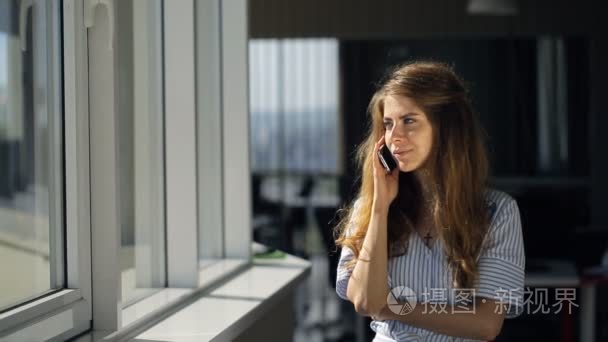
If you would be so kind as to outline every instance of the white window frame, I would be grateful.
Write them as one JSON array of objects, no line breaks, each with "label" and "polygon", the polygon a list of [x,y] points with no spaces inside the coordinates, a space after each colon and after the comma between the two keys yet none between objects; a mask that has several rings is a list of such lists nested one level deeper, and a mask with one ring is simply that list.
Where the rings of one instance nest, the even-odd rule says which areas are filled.
[{"label": "white window frame", "polygon": [[89,99],[90,169],[91,227],[92,281],[96,285],[93,290],[93,330],[113,331],[121,328],[121,317],[119,313],[121,301],[120,242],[120,230],[118,160],[117,99],[116,76],[115,19],[113,2],[109,1],[105,9],[101,9],[90,0],[84,0],[89,12],[85,11],[88,29],[89,85]]},{"label": "white window frame", "polygon": [[221,30],[222,96],[223,186],[223,208],[225,237],[224,241],[226,258],[234,258],[251,259],[252,232],[251,215],[251,174],[249,152],[249,98],[248,79],[249,75],[248,66],[248,0],[219,1],[221,3]]},{"label": "white window frame", "polygon": [[[196,47],[196,106],[197,126],[198,192],[199,259],[204,261],[220,259],[225,257],[223,221],[223,171],[221,146],[222,142],[222,123],[221,56],[220,15],[221,6],[219,1],[197,1],[195,5],[196,20],[195,25]],[[205,278],[205,274],[201,274],[201,278]]]},{"label": "white window frame", "polygon": [[[92,88],[90,110],[91,120],[104,120],[91,126],[91,153],[105,161],[105,170],[92,179],[93,214],[97,210],[105,211],[103,223],[92,219],[93,250],[93,264],[94,298],[100,298],[93,309],[93,329],[111,333],[108,338],[124,338],[160,319],[195,297],[202,291],[223,281],[230,275],[241,270],[251,262],[251,224],[250,193],[247,49],[247,0],[196,2],[192,0],[172,1],[163,2],[163,24],[165,131],[165,159],[167,267],[168,294],[177,288],[190,289],[177,296],[168,295],[166,300],[156,300],[163,297],[163,291],[149,300],[143,300],[123,310],[119,309],[120,297],[120,278],[112,254],[119,242],[118,213],[111,200],[110,191],[115,191],[116,157],[114,143],[108,142],[107,137],[116,136],[116,125],[112,123],[116,106],[112,91]],[[95,25],[89,32],[89,57],[95,56],[95,68],[104,68],[90,71],[91,77],[105,77],[107,82],[115,74],[114,57],[107,49],[107,27],[97,25],[105,20],[97,13]],[[223,234],[211,238],[221,247],[212,251],[219,260],[215,267],[199,270],[200,228],[210,227],[215,222],[221,224]],[[220,209],[207,219],[208,210],[200,211],[206,200],[221,203]],[[140,303],[148,314],[136,318],[124,316],[124,310],[135,311]],[[106,196],[99,197],[96,181],[105,185]],[[201,164],[212,161],[214,168],[209,172],[204,172]],[[214,191],[203,190],[205,184],[221,185]],[[99,147],[95,136],[104,138],[105,147]],[[202,142],[211,143],[208,149],[201,149]],[[205,135],[208,129],[214,129],[217,134]],[[107,96],[97,102],[92,99],[98,96]],[[99,37],[94,34],[99,28],[103,33]],[[210,62],[202,68],[201,61]],[[96,157],[91,155],[92,166]],[[95,113],[106,113],[103,117]]]},{"label": "white window frame", "polygon": [[[218,268],[229,273],[251,262],[251,214],[249,149],[247,0],[223,1],[219,0],[199,2],[185,1],[164,1],[165,96],[166,122],[165,126],[167,194],[167,246],[169,287],[187,287],[194,288],[205,285],[218,276]],[[215,269],[203,268],[198,272],[201,259],[219,260]],[[194,142],[193,146],[184,147],[183,141]],[[174,84],[185,85],[181,87],[170,87]],[[222,261],[228,260],[230,268]]]},{"label": "white window frame", "polygon": [[[199,218],[199,258],[204,259],[226,259],[249,260],[251,256],[251,212],[250,183],[248,66],[247,1],[215,1],[198,1],[195,6],[196,18],[196,67],[193,71],[196,75],[198,184]],[[205,278],[205,273],[201,272],[201,278]]]},{"label": "white window frame", "polygon": [[[165,159],[167,266],[168,289],[185,288],[200,291],[202,286],[211,286],[250,263],[251,253],[249,142],[247,63],[247,0],[215,1],[203,4],[188,0],[176,1],[165,1],[163,5],[164,94],[165,112]],[[111,336],[125,336],[129,330],[140,329],[152,320],[163,316],[163,309],[174,303],[160,301],[150,314],[134,321],[129,319],[126,327],[122,325],[120,302],[120,279],[115,258],[119,240],[118,211],[112,200],[116,195],[116,142],[107,141],[108,137],[116,136],[115,116],[116,107],[114,95],[109,89],[92,89],[90,110],[91,122],[91,163],[99,166],[92,171],[92,192],[93,280],[95,284],[93,298],[98,298],[93,309],[93,329],[114,332]],[[216,269],[199,271],[199,224],[204,225],[206,220],[199,212],[201,195],[207,200],[212,200],[213,192],[202,192],[199,184],[221,184],[223,190],[215,194],[215,200],[222,203],[221,218],[223,229],[222,244],[221,260],[232,259],[242,260],[243,264],[219,262]],[[89,73],[108,82],[115,75],[114,56],[107,48],[108,31],[98,10],[94,27],[89,29],[89,57],[94,68]],[[219,45],[219,57],[212,52],[204,55],[220,73],[212,75],[209,68],[197,68],[195,49],[201,47],[202,32],[196,30],[195,19],[201,21],[209,20],[213,24],[204,26],[209,31],[207,37],[218,36],[217,40],[210,38],[207,46]],[[219,109],[215,97],[212,107],[206,107],[205,97],[199,98],[201,87],[196,74],[211,77],[206,89],[215,87],[221,89]],[[199,144],[207,137],[200,134],[202,125],[211,122],[214,130],[220,127],[220,135],[214,135],[213,148],[202,151]],[[210,155],[222,167],[208,173],[201,172],[200,164]],[[96,163],[97,157],[106,164]],[[98,221],[94,218],[103,216],[103,221]],[[96,217],[95,211],[104,212]],[[97,82],[90,79],[91,86]],[[213,19],[214,13],[220,17]]]},{"label": "white window frame", "polygon": [[167,271],[169,287],[184,287],[195,288],[198,283],[197,183],[196,164],[196,113],[194,60],[194,0],[164,1],[164,29],[165,101],[165,153],[166,187]]},{"label": "white window frame", "polygon": [[83,20],[83,0],[65,0],[58,5],[63,7],[63,47],[64,111],[65,163],[64,167],[65,177],[65,258],[67,287],[0,314],[0,340],[7,341],[42,340],[52,338],[63,340],[79,334],[89,329],[92,317],[90,251],[89,173],[88,98],[88,64],[86,52],[87,38]]},{"label": "white window frame", "polygon": [[[65,161],[66,240],[67,288],[11,310],[0,315],[0,339],[9,341],[57,339],[64,340],[93,328],[109,338],[129,335],[161,319],[205,290],[222,282],[251,262],[251,231],[247,49],[247,0],[213,1],[203,4],[189,0],[164,2],[165,106],[165,127],[167,231],[167,279],[170,287],[186,287],[188,295],[149,307],[149,314],[122,327],[121,282],[118,258],[120,245],[119,208],[116,201],[118,183],[116,101],[113,0],[63,0]],[[215,270],[199,270],[199,227],[221,221],[222,234],[212,238],[215,243],[221,243],[221,248],[211,252],[223,260]],[[201,47],[203,34],[194,22],[209,19],[210,12],[216,15],[207,37],[214,37],[207,43],[219,47],[218,54],[197,55],[194,50]],[[208,122],[220,133],[213,135],[213,148],[202,150],[199,144],[205,140],[203,125]],[[200,206],[214,198],[222,207],[207,222]],[[212,88],[219,89],[212,106],[207,108],[201,92]],[[202,172],[203,159],[210,156],[216,165],[211,173]],[[210,58],[217,70],[196,67],[201,58]],[[200,184],[220,185],[220,191],[203,192]],[[210,75],[212,81],[203,86],[195,80]],[[240,259],[244,263],[236,265],[227,259]],[[186,173],[176,168],[189,168]],[[184,138],[189,144],[184,148]]]}]

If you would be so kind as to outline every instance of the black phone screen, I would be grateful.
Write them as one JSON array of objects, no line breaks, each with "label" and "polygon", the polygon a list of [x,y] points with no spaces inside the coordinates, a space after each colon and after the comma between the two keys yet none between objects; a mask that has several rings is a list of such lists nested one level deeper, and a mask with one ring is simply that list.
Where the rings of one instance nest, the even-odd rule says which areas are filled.
[{"label": "black phone screen", "polygon": [[397,163],[394,158],[389,148],[385,145],[384,144],[379,152],[378,150],[378,156],[380,160],[381,163],[388,173],[392,171],[397,167]]}]

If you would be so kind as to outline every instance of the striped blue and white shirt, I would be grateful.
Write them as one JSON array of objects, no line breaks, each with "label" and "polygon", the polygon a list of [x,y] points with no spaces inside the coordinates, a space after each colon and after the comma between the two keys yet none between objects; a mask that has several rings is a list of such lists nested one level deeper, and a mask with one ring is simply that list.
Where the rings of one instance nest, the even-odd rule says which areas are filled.
[{"label": "striped blue and white shirt", "polygon": [[[506,318],[517,317],[523,310],[523,293],[525,258],[520,215],[516,201],[506,193],[488,188],[486,192],[486,202],[491,215],[490,227],[483,243],[483,247],[478,259],[479,280],[471,291],[476,302],[485,298],[500,299],[507,304]],[[441,302],[449,304],[445,310],[451,311],[456,292],[452,286],[452,273],[447,264],[441,240],[435,240],[429,249],[418,234],[412,233],[409,238],[409,247],[406,254],[388,258],[388,284],[391,289],[401,286],[409,287],[416,295],[418,303],[429,302]],[[456,338],[406,324],[396,320],[372,321],[369,327],[376,332],[376,339],[380,341],[472,341],[461,338]],[[346,247],[342,249],[338,268],[336,291],[339,297],[346,299],[347,287],[351,273],[345,265],[353,256],[352,250]],[[434,310],[442,310],[441,306],[435,306]],[[427,306],[431,312],[431,306]]]}]

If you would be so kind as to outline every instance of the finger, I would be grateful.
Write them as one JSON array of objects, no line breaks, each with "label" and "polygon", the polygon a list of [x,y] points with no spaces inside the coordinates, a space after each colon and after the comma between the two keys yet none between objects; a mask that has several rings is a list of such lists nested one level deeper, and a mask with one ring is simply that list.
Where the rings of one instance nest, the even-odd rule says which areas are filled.
[{"label": "finger", "polygon": [[379,172],[386,173],[386,171],[380,161],[378,155],[379,150],[380,152],[381,145],[378,144],[380,143],[376,143],[376,145],[373,151],[372,152],[373,167],[376,172]]},{"label": "finger", "polygon": [[376,142],[374,145],[374,147],[371,152],[372,156],[371,157],[373,161],[373,164],[372,162],[374,169],[375,169],[377,165],[376,164],[380,161],[376,160],[378,159],[377,154],[378,149],[379,151],[379,142]]},{"label": "finger", "polygon": [[375,143],[374,150],[373,152],[376,153],[381,149],[384,144],[384,136],[383,136]]}]

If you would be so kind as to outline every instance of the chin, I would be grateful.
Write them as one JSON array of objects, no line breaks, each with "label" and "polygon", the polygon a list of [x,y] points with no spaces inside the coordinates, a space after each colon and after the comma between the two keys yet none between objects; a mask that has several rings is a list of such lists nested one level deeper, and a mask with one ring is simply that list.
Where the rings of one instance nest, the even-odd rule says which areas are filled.
[{"label": "chin", "polygon": [[398,166],[399,170],[402,172],[406,173],[415,171],[418,168],[417,165],[412,165],[408,163],[410,165],[407,165],[403,163],[400,162]]}]

